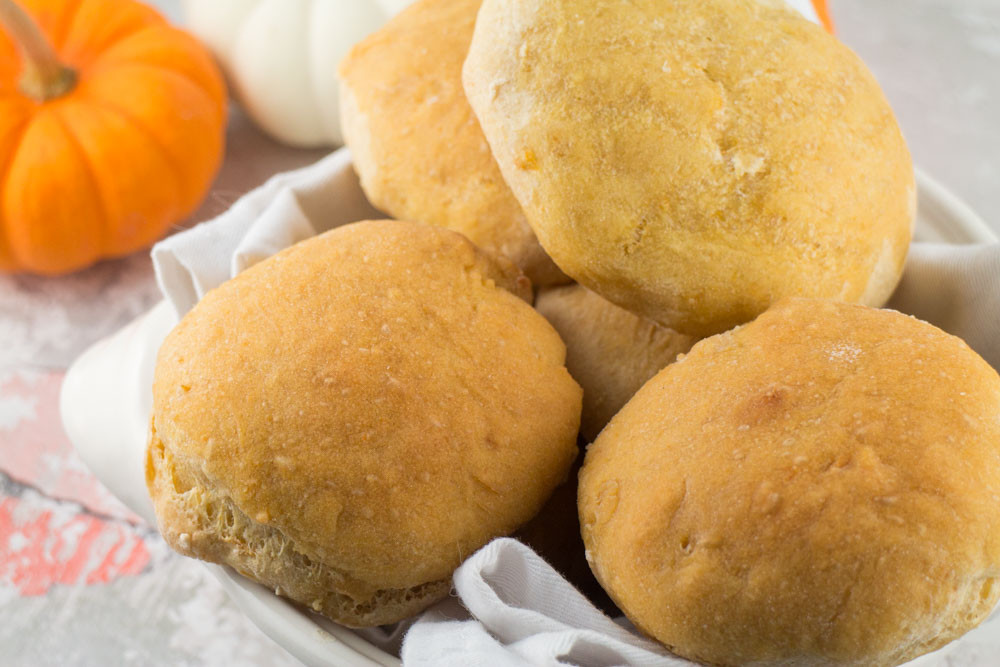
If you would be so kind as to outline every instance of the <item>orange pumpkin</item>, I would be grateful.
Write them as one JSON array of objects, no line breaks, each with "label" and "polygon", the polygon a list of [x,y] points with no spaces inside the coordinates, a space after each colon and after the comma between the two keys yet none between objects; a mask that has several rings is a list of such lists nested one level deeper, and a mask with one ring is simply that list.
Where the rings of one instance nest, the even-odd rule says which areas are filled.
[{"label": "orange pumpkin", "polygon": [[824,27],[831,33],[835,33],[835,29],[831,14],[828,5],[827,0],[812,0],[818,16]]},{"label": "orange pumpkin", "polygon": [[60,274],[82,268],[100,259],[124,255],[152,244],[173,224],[191,214],[204,197],[219,166],[223,152],[227,97],[222,77],[207,51],[189,35],[172,27],[153,9],[131,0],[0,0],[0,20],[6,29],[0,32],[0,271]]}]

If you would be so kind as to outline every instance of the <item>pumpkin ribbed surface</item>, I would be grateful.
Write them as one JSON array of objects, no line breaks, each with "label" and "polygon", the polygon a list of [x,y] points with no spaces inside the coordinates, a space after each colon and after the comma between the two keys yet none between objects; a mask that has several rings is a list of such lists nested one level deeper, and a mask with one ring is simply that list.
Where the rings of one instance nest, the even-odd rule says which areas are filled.
[{"label": "pumpkin ribbed surface", "polygon": [[13,38],[0,31],[0,271],[25,271],[44,274],[58,274],[82,268],[102,258],[120,256],[150,245],[175,223],[192,213],[205,195],[222,159],[227,98],[223,81],[209,54],[195,39],[168,24],[155,10],[132,0],[24,0],[18,3],[39,26],[61,62],[76,71],[76,82],[67,93],[40,103],[23,92],[20,81],[25,65]]}]

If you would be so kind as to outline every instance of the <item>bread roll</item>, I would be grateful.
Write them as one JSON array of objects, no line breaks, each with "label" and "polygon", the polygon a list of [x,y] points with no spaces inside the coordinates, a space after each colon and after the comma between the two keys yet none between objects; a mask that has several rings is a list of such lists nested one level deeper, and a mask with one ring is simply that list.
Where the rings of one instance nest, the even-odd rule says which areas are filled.
[{"label": "bread roll", "polygon": [[639,391],[588,450],[580,481],[580,521],[592,568],[607,591],[636,625],[683,657],[711,664],[894,666],[949,643],[984,620],[1000,597],[1000,383],[997,373],[960,340],[918,320],[894,312],[814,300],[784,300],[746,327],[699,342],[684,359],[666,368]]},{"label": "bread roll", "polygon": [[541,248],[520,207],[502,177],[463,91],[460,71],[470,43],[480,0],[423,0],[410,7],[354,48],[340,65],[342,120],[345,136],[365,193],[375,206],[396,218],[436,224],[461,232],[482,248],[510,257],[538,286],[569,282]]},{"label": "bread roll", "polygon": [[607,423],[645,382],[691,347],[696,339],[675,332],[636,315],[615,305],[580,285],[572,285],[541,290],[536,298],[536,308],[552,324],[567,346],[566,367],[583,389],[583,409],[581,417],[581,434],[587,442],[593,442]]},{"label": "bread roll", "polygon": [[910,156],[889,105],[871,74],[848,48],[780,2],[725,0],[678,2],[599,0],[484,0],[464,70],[465,89],[502,172],[544,248],[568,275],[618,305],[680,332],[697,336],[715,334],[750,320],[783,296],[809,296],[881,306],[892,293],[903,267],[915,214],[914,176]]},{"label": "bread roll", "polygon": [[383,221],[352,224],[300,243],[255,266],[205,296],[168,336],[157,357],[147,481],[163,536],[180,553],[227,565],[346,626],[394,623],[448,594],[451,574],[464,558],[495,536],[508,534],[533,517],[566,475],[576,455],[581,392],[564,367],[564,347],[556,332],[529,304],[529,282],[510,262],[485,255],[458,233],[418,223]]}]

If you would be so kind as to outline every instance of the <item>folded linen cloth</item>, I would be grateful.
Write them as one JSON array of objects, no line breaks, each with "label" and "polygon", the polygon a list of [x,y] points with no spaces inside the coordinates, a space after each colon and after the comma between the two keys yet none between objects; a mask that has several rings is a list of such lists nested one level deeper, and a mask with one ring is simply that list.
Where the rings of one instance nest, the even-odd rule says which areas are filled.
[{"label": "folded linen cloth", "polygon": [[[457,570],[454,579],[458,597],[431,608],[408,629],[402,648],[404,664],[420,666],[531,665],[577,664],[586,666],[641,665],[670,667],[692,664],[671,655],[630,628],[607,618],[529,548],[511,539],[499,539],[484,547]],[[342,149],[312,166],[278,176],[245,197],[221,217],[167,239],[154,248],[153,257],[159,283],[166,298],[181,317],[208,291],[251,265],[300,240],[342,224],[380,216],[365,200],[350,165],[350,154]],[[890,306],[928,321],[965,340],[995,367],[1000,365],[1000,244],[956,245],[917,242],[912,246],[906,272]],[[362,634],[367,640],[391,650],[403,628],[388,634],[377,628]]]},{"label": "folded linen cloth", "polygon": [[165,297],[174,307],[179,318],[192,308],[206,292],[258,262],[293,244],[346,222],[383,218],[366,200],[352,169],[350,153],[342,148],[310,166],[274,176],[263,185],[242,197],[227,211],[214,219],[158,243],[151,252],[158,284]]},{"label": "folded linen cloth", "polygon": [[916,316],[960,337],[995,368],[1000,369],[1000,245],[994,244],[960,246],[947,244],[915,243],[911,247],[904,276],[887,307]]},{"label": "folded linen cloth", "polygon": [[[403,645],[402,657],[405,665],[419,667],[476,667],[573,664],[578,665],[634,665],[644,667],[680,667],[691,663],[668,654],[664,648],[617,624],[598,610],[557,572],[528,547],[509,537],[492,541],[469,559],[454,574],[454,585],[465,608],[440,605],[428,611],[410,628]],[[470,614],[477,620],[467,620]]]}]

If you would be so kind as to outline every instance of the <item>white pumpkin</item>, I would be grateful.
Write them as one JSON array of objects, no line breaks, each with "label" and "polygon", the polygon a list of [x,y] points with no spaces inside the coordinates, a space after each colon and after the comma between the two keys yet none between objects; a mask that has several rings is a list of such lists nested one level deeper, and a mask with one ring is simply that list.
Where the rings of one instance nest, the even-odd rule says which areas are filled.
[{"label": "white pumpkin", "polygon": [[413,0],[182,0],[187,27],[212,49],[227,75],[234,93],[251,118],[264,130],[279,140],[297,146],[339,145],[343,143],[339,117],[339,96],[336,70],[339,63],[353,45],[375,30]]}]

